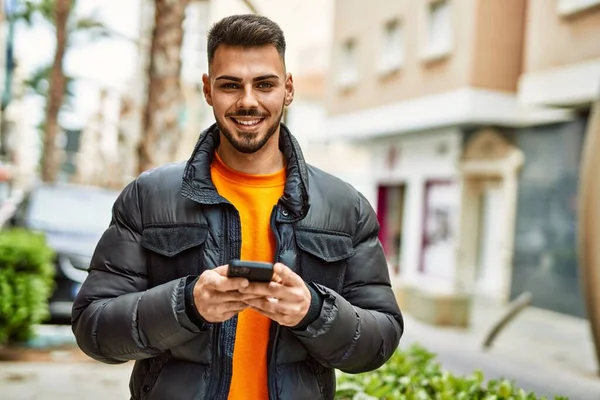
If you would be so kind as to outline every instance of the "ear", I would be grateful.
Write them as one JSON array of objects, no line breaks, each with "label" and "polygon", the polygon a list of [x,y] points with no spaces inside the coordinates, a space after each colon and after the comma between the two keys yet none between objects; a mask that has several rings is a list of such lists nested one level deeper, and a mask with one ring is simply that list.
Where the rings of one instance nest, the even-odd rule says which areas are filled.
[{"label": "ear", "polygon": [[292,73],[287,73],[286,76],[285,88],[286,90],[285,99],[285,103],[284,101],[285,106],[289,106],[293,101],[294,97],[294,87],[293,78],[291,74]]},{"label": "ear", "polygon": [[211,89],[210,80],[207,74],[206,73],[202,75],[203,87],[203,91],[207,104],[212,107],[213,106],[212,95]]}]

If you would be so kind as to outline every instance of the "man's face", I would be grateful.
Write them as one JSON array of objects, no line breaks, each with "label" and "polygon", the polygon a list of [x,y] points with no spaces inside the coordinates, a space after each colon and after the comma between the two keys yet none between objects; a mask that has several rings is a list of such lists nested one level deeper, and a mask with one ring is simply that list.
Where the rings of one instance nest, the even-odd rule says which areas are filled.
[{"label": "man's face", "polygon": [[236,150],[243,153],[254,153],[262,148],[278,130],[283,113],[284,106],[288,106],[293,101],[293,82],[290,74],[286,74],[284,63],[275,47],[271,45],[259,47],[246,48],[221,45],[217,49],[210,65],[209,75],[203,75],[204,92],[207,103],[212,106],[217,125],[220,131]]}]

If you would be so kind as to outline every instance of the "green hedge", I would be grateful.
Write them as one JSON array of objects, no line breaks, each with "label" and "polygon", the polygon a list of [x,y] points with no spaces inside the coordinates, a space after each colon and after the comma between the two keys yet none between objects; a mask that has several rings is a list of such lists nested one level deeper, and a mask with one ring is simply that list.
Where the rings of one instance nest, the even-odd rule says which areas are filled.
[{"label": "green hedge", "polygon": [[48,300],[54,288],[54,275],[55,271],[53,263],[54,252],[48,247],[44,235],[18,229],[0,230],[0,346],[28,340],[31,336],[33,325],[41,323],[48,315]]},{"label": "green hedge", "polygon": [[[478,370],[469,376],[461,377],[444,370],[436,360],[435,355],[418,345],[413,345],[405,350],[398,350],[386,364],[377,370],[369,373],[353,375],[338,372],[336,399],[341,400],[369,400],[373,399],[400,400],[542,400],[546,397],[538,397],[514,386],[513,382],[506,380],[491,380],[486,382],[482,373]],[[555,397],[555,400],[565,400],[565,397]]]}]

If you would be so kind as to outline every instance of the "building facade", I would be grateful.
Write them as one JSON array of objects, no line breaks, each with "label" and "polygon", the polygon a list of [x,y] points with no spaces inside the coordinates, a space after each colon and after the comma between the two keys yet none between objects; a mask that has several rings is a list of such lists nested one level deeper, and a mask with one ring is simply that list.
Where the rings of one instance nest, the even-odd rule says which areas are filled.
[{"label": "building facade", "polygon": [[[278,23],[284,32],[286,39],[286,69],[293,75],[295,91],[293,104],[284,111],[284,121],[301,144],[306,160],[310,163],[342,178],[364,191],[367,196],[373,196],[366,173],[367,154],[365,150],[347,143],[331,142],[323,135],[322,126],[326,116],[325,96],[326,78],[330,60],[329,50],[331,46],[333,6],[333,0],[296,0],[279,3],[262,0],[253,0],[252,4],[257,12],[270,18]],[[238,0],[221,0],[217,1],[197,1],[189,4],[182,56],[182,84],[186,98],[187,108],[184,134],[179,149],[178,159],[183,160],[189,156],[202,130],[214,123],[214,116],[211,108],[206,104],[202,90],[202,75],[208,72],[206,47],[207,33],[212,24],[229,15],[246,13],[250,11],[245,1]],[[311,20],[311,30],[306,30],[306,20]],[[354,161],[349,169],[347,162],[348,158]]]},{"label": "building facade", "polygon": [[[582,130],[578,114],[568,107],[585,106],[590,93],[575,91],[565,74],[553,70],[562,63],[578,65],[577,72],[586,71],[589,83],[600,76],[593,60],[599,46],[595,6],[573,9],[575,1],[515,0],[439,0],[383,1],[367,14],[360,0],[335,1],[333,59],[327,97],[328,117],[324,128],[329,137],[356,141],[371,151],[370,176],[381,227],[380,234],[399,296],[406,309],[436,323],[467,324],[468,307],[472,294],[502,305],[529,287],[519,275],[525,262],[522,215],[531,211],[531,192],[544,196],[530,185],[534,170],[548,171],[546,161],[529,154],[537,148],[538,132],[548,126],[556,133],[544,136],[553,145],[546,149],[545,158],[567,157],[563,170],[545,182],[554,189],[560,180],[563,193],[573,183],[563,176],[576,174],[579,139],[561,136],[561,130]],[[556,235],[553,247],[562,242],[565,254],[574,249],[566,231]],[[579,315],[573,307],[558,307],[534,296],[537,305]],[[573,213],[561,213],[554,224],[575,224]],[[562,85],[570,102],[561,102],[553,89]],[[558,41],[570,49],[564,53],[552,45]],[[434,308],[441,301],[445,303],[446,314]],[[558,151],[562,144],[572,150]],[[563,267],[572,271],[576,264]]]},{"label": "building facade", "polygon": [[511,298],[526,290],[532,293],[533,304],[582,317],[586,315],[580,283],[576,238],[578,193],[582,145],[587,131],[591,105],[600,95],[600,0],[560,0],[551,2],[529,0],[527,12],[523,72],[519,78],[518,91],[519,100],[524,107],[554,107],[571,112],[570,120],[556,124],[541,124],[516,131],[515,142],[525,155],[523,170],[519,178],[519,190],[513,271],[511,282]]}]

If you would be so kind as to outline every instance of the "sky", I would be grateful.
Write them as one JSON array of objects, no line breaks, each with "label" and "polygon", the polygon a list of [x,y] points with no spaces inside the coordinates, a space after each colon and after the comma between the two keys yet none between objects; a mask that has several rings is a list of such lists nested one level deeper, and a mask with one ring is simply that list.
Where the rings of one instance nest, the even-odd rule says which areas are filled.
[{"label": "sky", "polygon": [[[79,35],[70,46],[64,61],[64,68],[67,74],[76,78],[75,93],[77,99],[73,111],[62,114],[61,123],[70,128],[80,128],[97,108],[98,102],[98,89],[104,86],[122,91],[126,90],[126,84],[133,74],[136,60],[136,46],[134,41],[121,38],[122,37],[136,39],[139,27],[139,0],[80,0],[75,11],[77,15],[86,17],[92,15],[96,16],[110,29],[120,34],[112,38],[91,41],[89,37]],[[54,31],[44,20],[36,20],[33,27],[28,27],[23,24],[18,26],[15,35],[15,53],[24,77],[41,66],[51,64],[55,47]],[[43,112],[40,99],[31,98],[26,101],[28,110],[33,120],[40,121]]]}]

